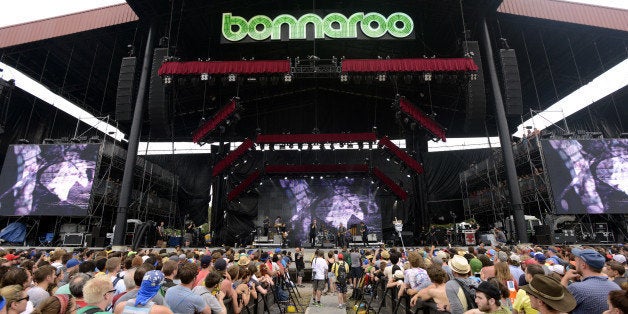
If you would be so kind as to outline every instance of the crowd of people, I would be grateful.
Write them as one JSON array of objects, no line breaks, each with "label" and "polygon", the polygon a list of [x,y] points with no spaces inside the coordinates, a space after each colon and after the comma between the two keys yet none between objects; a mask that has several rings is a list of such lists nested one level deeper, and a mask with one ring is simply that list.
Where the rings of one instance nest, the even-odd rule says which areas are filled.
[{"label": "crowd of people", "polygon": [[438,249],[433,246],[406,250],[381,247],[374,249],[357,248],[319,249],[311,256],[298,247],[292,252],[280,249],[271,251],[235,249],[175,250],[168,253],[165,249],[133,251],[53,250],[0,250],[0,313],[212,313],[216,314],[239,313],[253,302],[271,296],[276,301],[289,301],[289,289],[305,288],[304,280],[311,280],[313,294],[310,306],[320,307],[322,295],[337,294],[338,308],[345,309],[349,298],[360,299],[365,295],[378,300],[390,298],[411,307],[432,306],[435,311],[449,313],[628,313],[627,248],[622,246],[601,247],[537,246],[501,246],[489,247],[481,244],[477,246]]}]

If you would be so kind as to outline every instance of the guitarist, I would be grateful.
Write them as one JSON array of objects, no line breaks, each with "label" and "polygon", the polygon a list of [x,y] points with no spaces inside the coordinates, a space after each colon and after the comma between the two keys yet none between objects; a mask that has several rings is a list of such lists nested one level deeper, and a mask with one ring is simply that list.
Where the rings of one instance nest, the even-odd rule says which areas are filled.
[{"label": "guitarist", "polygon": [[343,247],[345,246],[346,234],[347,230],[345,226],[341,223],[338,228],[337,233],[337,246],[339,247]]},{"label": "guitarist", "polygon": [[368,245],[368,231],[367,227],[363,221],[361,222],[360,223],[360,229],[362,236],[363,244],[366,248]]},{"label": "guitarist", "polygon": [[281,245],[284,249],[285,248],[288,246],[288,238],[289,232],[290,231],[286,230],[282,232],[282,241]]}]

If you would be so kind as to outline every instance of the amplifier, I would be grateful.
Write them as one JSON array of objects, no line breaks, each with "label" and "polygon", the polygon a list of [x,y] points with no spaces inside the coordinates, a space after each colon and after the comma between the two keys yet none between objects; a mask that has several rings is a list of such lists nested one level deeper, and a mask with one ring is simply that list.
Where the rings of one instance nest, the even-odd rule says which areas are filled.
[{"label": "amplifier", "polygon": [[368,241],[373,242],[377,242],[377,235],[375,234],[369,234],[367,235]]},{"label": "amplifier", "polygon": [[353,236],[353,241],[356,242],[362,242],[362,236],[360,235],[355,235],[357,236]]},{"label": "amplifier", "polygon": [[268,236],[258,236],[258,237],[257,241],[260,242],[268,242]]},{"label": "amplifier", "polygon": [[63,245],[66,246],[81,246],[83,242],[83,233],[65,233],[63,236]]}]

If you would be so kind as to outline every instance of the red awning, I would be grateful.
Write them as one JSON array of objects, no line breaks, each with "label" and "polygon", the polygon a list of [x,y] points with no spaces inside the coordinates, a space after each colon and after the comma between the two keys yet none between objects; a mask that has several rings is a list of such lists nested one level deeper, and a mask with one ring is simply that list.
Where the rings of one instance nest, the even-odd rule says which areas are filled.
[{"label": "red awning", "polygon": [[263,60],[257,61],[253,61],[203,61],[181,62],[167,62],[163,63],[159,70],[159,75],[199,75],[203,73],[214,74],[252,74],[275,73],[290,73],[290,60]]},{"label": "red awning", "polygon": [[429,71],[433,72],[438,71],[477,71],[478,68],[471,58],[458,58],[436,59],[422,58],[420,59],[346,59],[342,61],[342,72],[418,72]]}]

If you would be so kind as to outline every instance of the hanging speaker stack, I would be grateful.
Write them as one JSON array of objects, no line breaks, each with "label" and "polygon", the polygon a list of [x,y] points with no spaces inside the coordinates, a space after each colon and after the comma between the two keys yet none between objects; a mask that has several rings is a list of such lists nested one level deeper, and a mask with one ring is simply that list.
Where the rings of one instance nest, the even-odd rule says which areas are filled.
[{"label": "hanging speaker stack", "polygon": [[151,137],[156,138],[170,138],[171,131],[170,126],[171,111],[167,97],[166,89],[167,87],[164,83],[164,79],[158,75],[158,71],[168,53],[168,48],[155,48],[153,56],[152,67],[150,81],[149,99],[148,110],[151,128]]},{"label": "hanging speaker stack", "polygon": [[499,52],[501,66],[503,98],[506,114],[510,116],[518,116],[522,115],[523,111],[521,85],[516,54],[514,49],[500,49]]},{"label": "hanging speaker stack", "polygon": [[477,41],[464,41],[463,46],[478,67],[477,76],[469,81],[469,86],[468,84],[465,106],[466,104],[466,113],[464,126],[465,132],[484,132],[484,123],[486,116],[486,99],[482,61],[480,53],[479,45]]},{"label": "hanging speaker stack", "polygon": [[126,57],[122,59],[120,70],[116,98],[115,116],[117,121],[123,123],[127,123],[132,120],[133,110],[133,105],[136,77],[135,70],[136,72],[136,57]]}]

